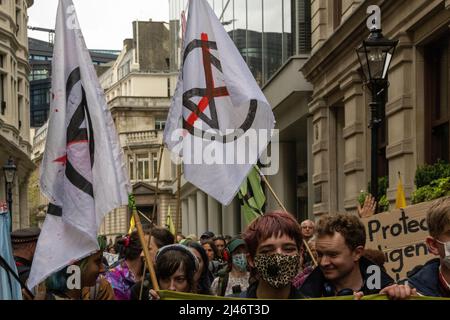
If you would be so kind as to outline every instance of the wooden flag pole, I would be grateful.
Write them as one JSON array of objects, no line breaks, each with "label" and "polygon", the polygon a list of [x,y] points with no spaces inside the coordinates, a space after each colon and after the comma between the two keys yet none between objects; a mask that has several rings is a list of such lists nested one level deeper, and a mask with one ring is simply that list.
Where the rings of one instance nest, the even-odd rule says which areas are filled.
[{"label": "wooden flag pole", "polygon": [[[181,222],[181,182],[182,168],[181,164],[178,164],[177,167],[177,200],[176,217],[177,221],[175,229],[176,229],[176,233],[177,233],[178,230],[180,230]],[[175,233],[175,235],[176,238],[176,234]]]},{"label": "wooden flag pole", "polygon": [[[152,284],[154,290],[158,291],[159,287],[156,275],[153,264],[150,259],[150,255],[148,250],[148,246],[145,241],[145,238],[141,222],[135,206],[133,208],[133,215],[134,217],[139,238],[142,245],[146,264],[147,264],[148,268],[150,272],[150,276]],[[142,282],[144,282],[144,278],[143,277]],[[145,277],[145,274],[142,276]]]},{"label": "wooden flag pole", "polygon": [[[258,166],[255,166],[256,169],[261,177],[261,178],[267,186],[273,196],[277,202],[284,212],[288,212],[275,192],[271,186],[269,182],[264,175],[260,170]],[[315,266],[316,268],[318,265],[318,264],[312,253],[312,252],[309,246],[305,240],[303,238],[303,243],[307,250],[309,254],[312,259]]]},{"label": "wooden flag pole", "polygon": [[[162,158],[164,150],[164,145],[162,144],[161,143],[160,148],[158,163],[157,176],[155,192],[154,198],[154,202],[152,212],[152,216],[151,225],[153,226],[154,224],[156,213],[157,199],[158,201],[159,186],[160,174],[161,170]],[[141,283],[139,296],[139,300],[142,300],[142,296],[145,277],[145,271],[147,267],[147,258],[144,262],[143,269],[142,274],[143,272],[143,278]],[[150,245],[151,235],[149,235],[148,241],[146,246],[147,250]],[[144,243],[145,241],[145,236],[144,238],[143,247],[145,247]]]},{"label": "wooden flag pole", "polygon": [[165,145],[161,144],[160,149],[158,164],[157,175],[156,185],[154,201],[152,216],[152,221],[155,221],[156,209],[157,201],[158,197],[159,187],[160,174],[161,170],[162,158],[164,151],[164,146]]}]

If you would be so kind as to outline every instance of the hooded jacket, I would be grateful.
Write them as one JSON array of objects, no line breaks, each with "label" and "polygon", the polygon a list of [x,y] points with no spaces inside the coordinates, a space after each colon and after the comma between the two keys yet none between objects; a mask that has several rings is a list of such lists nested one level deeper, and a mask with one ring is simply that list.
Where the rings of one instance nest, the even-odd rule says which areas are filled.
[{"label": "hooded jacket", "polygon": [[440,259],[433,259],[428,261],[424,266],[412,274],[408,279],[408,285],[416,289],[418,293],[425,296],[434,297],[450,297],[450,292],[446,291],[441,284],[439,280],[439,273]]}]

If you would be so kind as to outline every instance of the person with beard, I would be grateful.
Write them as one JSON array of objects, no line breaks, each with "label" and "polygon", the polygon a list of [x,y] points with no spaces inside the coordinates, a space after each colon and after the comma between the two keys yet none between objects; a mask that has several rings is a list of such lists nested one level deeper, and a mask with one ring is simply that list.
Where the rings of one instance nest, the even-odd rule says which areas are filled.
[{"label": "person with beard", "polygon": [[286,212],[272,212],[261,216],[254,220],[246,229],[243,234],[243,239],[247,245],[248,253],[247,258],[253,280],[247,290],[231,296],[242,298],[273,299],[296,299],[303,298],[303,295],[292,285],[292,281],[298,273],[300,265],[300,251],[302,244],[302,238],[300,226],[291,214]]},{"label": "person with beard", "polygon": [[[386,294],[391,299],[406,299],[416,292],[405,285],[396,285],[391,277],[378,266],[363,256],[366,239],[365,227],[357,216],[349,214],[330,214],[322,217],[316,225],[316,248],[319,266],[307,278],[300,288],[300,292],[306,297],[312,298],[353,295],[359,300],[363,295],[378,294]],[[372,275],[379,275],[377,281],[370,281]],[[373,282],[380,286],[373,286]],[[378,269],[378,273],[373,271]]]}]

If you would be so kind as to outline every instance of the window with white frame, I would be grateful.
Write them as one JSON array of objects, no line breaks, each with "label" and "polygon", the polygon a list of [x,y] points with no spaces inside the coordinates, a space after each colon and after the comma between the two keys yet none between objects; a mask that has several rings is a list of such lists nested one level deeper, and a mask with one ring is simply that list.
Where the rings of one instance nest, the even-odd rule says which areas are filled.
[{"label": "window with white frame", "polygon": [[158,169],[158,154],[156,153],[152,153],[152,167],[153,179],[157,179]]},{"label": "window with white frame", "polygon": [[144,180],[149,180],[150,176],[149,172],[149,168],[150,162],[148,154],[138,154],[137,157],[137,179],[141,181]]},{"label": "window with white frame", "polygon": [[133,155],[129,155],[128,157],[129,173],[129,177],[131,181],[135,180],[135,170],[134,159]]},{"label": "window with white frame", "polygon": [[162,131],[165,129],[166,120],[158,119],[155,122],[155,130]]}]

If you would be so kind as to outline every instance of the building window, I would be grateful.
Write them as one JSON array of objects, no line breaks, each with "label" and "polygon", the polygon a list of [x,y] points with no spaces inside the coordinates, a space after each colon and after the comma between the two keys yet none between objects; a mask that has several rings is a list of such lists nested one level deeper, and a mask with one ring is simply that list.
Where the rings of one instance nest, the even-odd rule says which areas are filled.
[{"label": "building window", "polygon": [[171,97],[171,82],[169,77],[167,80],[167,96],[170,97]]},{"label": "building window", "polygon": [[32,71],[30,74],[29,80],[31,81],[35,80],[39,80],[48,79],[49,77],[49,71],[45,69],[34,69],[36,70],[32,70]]},{"label": "building window", "polygon": [[31,93],[31,105],[34,106],[42,105],[46,105],[50,104],[50,93],[48,89],[33,89]]},{"label": "building window", "polygon": [[449,130],[450,111],[449,90],[449,68],[450,64],[449,53],[450,35],[448,32],[444,37],[425,48],[425,97],[426,101],[425,106],[426,131],[425,148],[426,160],[430,165],[436,162],[440,159],[449,162],[450,158],[449,151],[450,151]]},{"label": "building window", "polygon": [[119,80],[121,79],[130,73],[130,61],[128,61],[122,65],[119,69]]},{"label": "building window", "polygon": [[0,104],[1,114],[4,115],[5,115],[6,106],[6,102],[4,96],[4,74],[1,74],[0,77]]},{"label": "building window", "polygon": [[129,176],[131,181],[135,180],[135,174],[134,157],[131,155],[128,156],[129,172]]},{"label": "building window", "polygon": [[148,155],[149,154],[138,154],[137,157],[137,178],[139,181],[148,180],[150,179],[149,170],[150,161]]},{"label": "building window", "polygon": [[153,179],[157,179],[158,167],[158,154],[156,153],[152,153],[152,167]]},{"label": "building window", "polygon": [[16,9],[16,35],[18,35],[20,30],[21,23],[20,19],[21,15],[21,11],[18,9]]},{"label": "building window", "polygon": [[333,30],[337,29],[340,26],[342,17],[342,0],[334,0],[333,3]]},{"label": "building window", "polygon": [[41,127],[46,121],[48,117],[47,112],[47,110],[32,110],[31,113],[31,127]]},{"label": "building window", "polygon": [[298,24],[298,34],[296,35],[297,41],[297,49],[299,54],[306,54],[310,53],[311,49],[311,1],[307,0],[300,0],[296,2],[297,11],[293,10],[293,12],[298,12],[297,22]]},{"label": "building window", "polygon": [[162,131],[165,129],[166,120],[156,120],[155,123],[155,130]]}]

